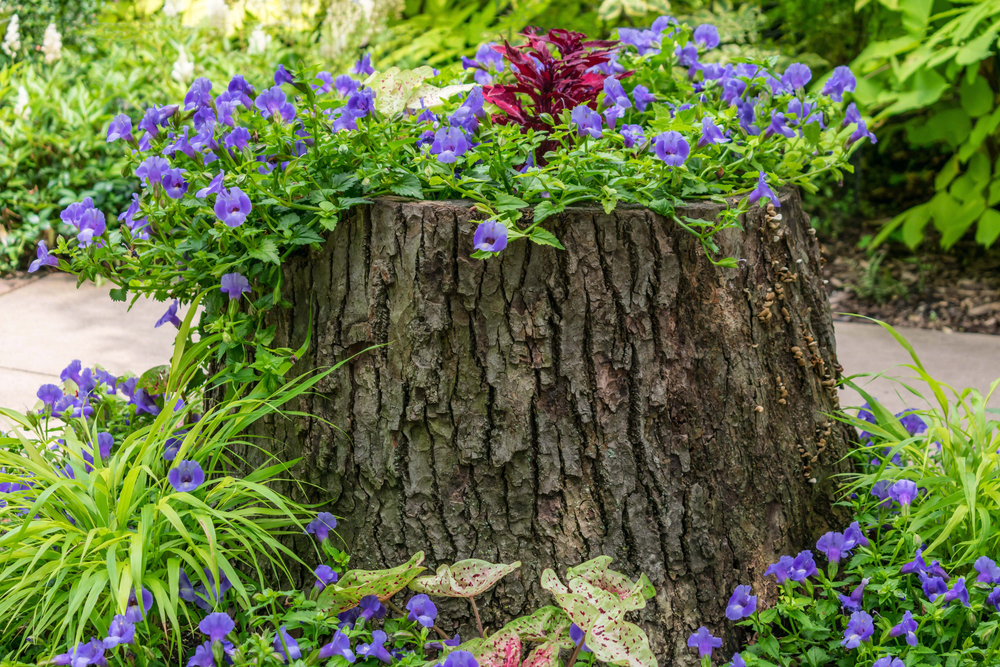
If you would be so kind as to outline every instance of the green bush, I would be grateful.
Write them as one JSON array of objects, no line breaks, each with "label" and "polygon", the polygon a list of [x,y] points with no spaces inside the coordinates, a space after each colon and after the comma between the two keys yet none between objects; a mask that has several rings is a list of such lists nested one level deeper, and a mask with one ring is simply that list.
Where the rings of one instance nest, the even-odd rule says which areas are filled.
[{"label": "green bush", "polygon": [[974,227],[976,241],[989,248],[1000,235],[1000,167],[996,164],[1000,151],[996,138],[1000,120],[996,63],[997,37],[1000,32],[1000,0],[955,1],[905,0],[881,0],[882,11],[891,21],[880,39],[867,46],[852,66],[860,74],[857,98],[872,108],[881,109],[875,121],[898,124],[914,147],[935,146],[952,156],[935,178],[933,199],[896,215],[872,242],[873,247],[899,231],[898,237],[913,249],[923,241],[929,222],[939,231],[942,248],[950,248]]}]

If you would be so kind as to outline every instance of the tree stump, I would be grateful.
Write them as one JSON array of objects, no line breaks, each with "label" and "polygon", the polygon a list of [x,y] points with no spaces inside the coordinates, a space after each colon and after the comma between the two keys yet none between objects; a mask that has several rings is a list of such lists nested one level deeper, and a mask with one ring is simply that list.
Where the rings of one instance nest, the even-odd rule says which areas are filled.
[{"label": "tree stump", "polygon": [[[470,557],[525,564],[481,601],[484,624],[493,628],[552,600],[537,584],[544,567],[558,571],[604,553],[627,575],[647,574],[658,591],[639,617],[662,666],[697,664],[686,638],[702,623],[725,639],[728,658],[741,638],[723,613],[735,585],[749,583],[766,596],[775,586],[762,578],[767,564],[811,546],[822,531],[844,527],[831,506],[832,476],[846,451],[846,431],[826,416],[837,406],[833,383],[839,371],[819,251],[796,191],[783,193],[779,219],[755,207],[738,228],[719,234],[723,253],[740,258],[739,268],[718,268],[708,261],[697,239],[671,221],[644,209],[572,209],[547,222],[566,250],[517,242],[487,262],[469,259],[477,221],[468,203],[382,199],[351,211],[319,252],[308,250],[287,262],[283,295],[294,306],[275,312],[276,345],[299,346],[312,326],[313,346],[295,371],[327,367],[376,343],[386,346],[359,355],[294,407],[331,421],[340,431],[316,419],[269,420],[258,429],[282,458],[303,457],[297,476],[311,486],[307,499],[337,514],[355,568],[393,567],[423,549],[429,566]],[[692,203],[677,214],[710,220],[720,210],[715,203]],[[461,609],[462,636],[471,638],[474,625]]]}]

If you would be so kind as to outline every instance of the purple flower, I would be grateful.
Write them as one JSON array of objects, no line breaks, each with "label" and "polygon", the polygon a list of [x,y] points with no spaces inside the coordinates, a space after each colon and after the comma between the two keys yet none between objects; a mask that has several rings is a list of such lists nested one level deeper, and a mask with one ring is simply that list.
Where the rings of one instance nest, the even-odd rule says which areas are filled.
[{"label": "purple flower", "polygon": [[740,100],[747,87],[747,83],[737,78],[727,78],[722,83],[722,90],[721,99],[731,106]]},{"label": "purple flower", "polygon": [[138,128],[144,130],[150,136],[156,136],[158,132],[159,126],[162,121],[160,109],[156,107],[150,107],[145,110],[142,120],[138,123]]},{"label": "purple flower", "polygon": [[306,526],[305,533],[314,535],[320,542],[329,539],[330,533],[336,529],[337,521],[333,514],[326,512],[320,512],[317,517]]},{"label": "purple flower", "polygon": [[591,652],[589,648],[584,642],[586,634],[576,623],[572,623],[570,629],[570,638],[577,646],[581,646],[580,653]]},{"label": "purple flower", "polygon": [[110,143],[122,138],[128,141],[133,139],[131,132],[132,130],[132,122],[129,116],[122,113],[114,117],[109,126],[107,134],[106,142]]},{"label": "purple flower", "polygon": [[195,196],[199,198],[204,198],[211,194],[221,194],[224,190],[224,171],[221,170],[211,181],[208,186],[197,191]]},{"label": "purple flower", "polygon": [[715,26],[708,24],[702,24],[695,28],[693,32],[693,38],[696,43],[709,50],[717,47],[720,43],[720,39],[718,31]]},{"label": "purple flower", "polygon": [[188,188],[188,183],[184,180],[181,169],[177,168],[165,170],[162,177],[161,183],[167,196],[173,199],[179,199],[185,194]]},{"label": "purple flower", "polygon": [[642,126],[635,124],[628,124],[623,126],[620,133],[623,138],[625,148],[631,148],[645,138]]},{"label": "purple flower", "polygon": [[214,605],[232,586],[232,585],[225,573],[220,570],[218,584],[210,568],[205,568],[203,572],[205,580],[210,584],[212,590],[207,589],[204,583],[200,582],[194,586],[195,597],[194,601],[197,606],[207,612],[211,611]]},{"label": "purple flower", "polygon": [[239,187],[235,186],[227,190],[223,189],[217,196],[214,208],[215,215],[225,224],[232,228],[242,225],[252,208],[249,198]]},{"label": "purple flower", "polygon": [[782,83],[791,90],[799,90],[804,88],[812,78],[812,74],[809,67],[800,63],[796,63],[789,66],[781,78]]},{"label": "purple flower", "polygon": [[684,47],[676,46],[674,53],[678,60],[678,65],[682,67],[695,68],[699,65],[698,58],[698,52],[697,45],[692,42],[688,42]]},{"label": "purple flower", "polygon": [[864,590],[870,580],[864,577],[861,582],[852,592],[849,596],[839,595],[839,599],[843,607],[850,611],[860,611],[862,604]]},{"label": "purple flower", "polygon": [[926,432],[928,428],[927,423],[920,417],[916,414],[916,410],[912,408],[907,409],[895,415],[895,416],[910,435],[913,436]]},{"label": "purple flower", "polygon": [[334,81],[331,73],[326,71],[321,71],[316,75],[315,79],[321,81],[321,85],[313,85],[313,90],[318,94],[328,94],[333,91]]},{"label": "purple flower", "polygon": [[646,30],[630,28],[618,28],[619,42],[632,46],[637,49],[640,56],[659,53],[659,48],[661,40],[660,34],[652,30]]},{"label": "purple flower", "polygon": [[853,649],[858,647],[861,643],[869,640],[874,632],[874,626],[872,617],[867,613],[863,611],[857,611],[852,614],[844,635],[841,645],[848,649]]},{"label": "purple flower", "polygon": [[842,556],[847,555],[849,551],[845,546],[845,536],[841,533],[832,531],[823,535],[818,541],[816,546],[819,551],[825,554],[830,562],[839,562]]},{"label": "purple flower", "polygon": [[279,64],[274,76],[275,85],[279,86],[283,84],[292,84],[294,80],[291,74],[286,69],[283,64]]},{"label": "purple flower", "polygon": [[986,603],[992,606],[996,611],[1000,612],[1000,586],[996,586],[992,591],[986,598]]},{"label": "purple flower", "polygon": [[103,235],[106,230],[105,217],[103,212],[97,209],[87,209],[82,215],[77,236],[80,246],[85,248],[90,246],[96,239]]},{"label": "purple flower", "polygon": [[765,73],[764,78],[765,81],[770,88],[773,96],[777,97],[777,96],[791,93],[791,90],[783,83],[778,79],[769,74]]},{"label": "purple flower", "polygon": [[946,582],[940,577],[935,576],[931,577],[921,572],[919,575],[924,593],[933,602],[939,596],[948,592],[948,588]]},{"label": "purple flower", "polygon": [[877,139],[873,133],[868,130],[866,123],[862,120],[858,120],[856,129],[848,139],[847,145],[850,145],[862,139],[867,138],[873,145],[877,143]]},{"label": "purple flower", "polygon": [[736,101],[737,111],[737,115],[741,129],[749,135],[756,136],[760,134],[759,128],[753,124],[755,118],[755,114],[753,101],[744,101],[738,98]]},{"label": "purple flower", "polygon": [[136,217],[139,212],[140,198],[139,193],[133,193],[131,202],[127,210],[120,214],[117,219],[120,221],[124,221],[131,232],[133,239],[144,240],[149,239],[148,228],[148,219],[145,217],[138,218]]},{"label": "purple flower", "polygon": [[915,633],[918,628],[918,623],[914,620],[910,611],[906,611],[903,616],[901,622],[890,630],[889,637],[896,637],[904,635],[906,642],[911,646],[917,646],[917,639]]},{"label": "purple flower", "polygon": [[221,292],[229,296],[230,301],[240,299],[242,294],[252,292],[249,281],[241,273],[231,273],[223,275],[221,282]]},{"label": "purple flower", "polygon": [[747,667],[745,660],[742,657],[740,653],[735,653],[732,658],[732,667]]},{"label": "purple flower", "polygon": [[750,596],[751,586],[747,585],[738,585],[728,603],[726,610],[726,617],[732,621],[738,621],[751,615],[756,611],[757,601],[757,596]]},{"label": "purple flower", "polygon": [[870,543],[860,526],[858,521],[854,521],[844,532],[844,550],[849,551],[858,545],[868,547]]},{"label": "purple flower", "polygon": [[893,483],[889,480],[879,480],[871,488],[870,494],[883,502],[879,503],[878,506],[887,508],[892,504],[892,500],[889,497],[889,489]]},{"label": "purple flower", "polygon": [[[133,588],[127,601],[125,617],[129,622],[136,623],[143,619],[150,610],[153,603],[153,596],[151,592],[144,588],[140,587],[139,593]],[[141,596],[142,603],[140,607],[139,600]]]},{"label": "purple flower", "polygon": [[235,128],[225,136],[223,143],[227,148],[241,151],[247,147],[251,138],[250,132],[245,128],[241,126]]},{"label": "purple flower", "polygon": [[344,114],[355,120],[366,117],[371,114],[374,110],[375,91],[370,88],[360,88],[351,93],[344,108]]},{"label": "purple flower", "polygon": [[418,594],[410,599],[407,603],[406,608],[409,612],[407,619],[411,621],[415,621],[424,627],[429,628],[433,627],[437,612],[436,607],[426,594]]},{"label": "purple flower", "polygon": [[872,667],[905,667],[904,662],[898,658],[891,656],[884,656],[873,663]]},{"label": "purple flower", "polygon": [[191,85],[188,92],[184,97],[185,110],[191,110],[200,107],[210,107],[213,101],[211,93],[212,85],[210,81],[204,77],[198,77]]},{"label": "purple flower", "polygon": [[503,56],[492,48],[496,45],[492,42],[479,46],[473,60],[462,55],[462,70],[475,69],[474,78],[479,85],[491,85],[493,81],[493,74],[505,71]]},{"label": "purple flower", "polygon": [[957,599],[966,607],[970,607],[969,599],[969,595],[964,578],[959,578],[949,591],[944,594],[944,602],[949,603]]},{"label": "purple flower", "polygon": [[373,618],[381,618],[385,616],[387,609],[381,603],[378,597],[374,595],[369,595],[362,598],[358,606],[361,610],[360,617],[368,622]]},{"label": "purple flower", "polygon": [[899,480],[893,484],[889,491],[890,498],[898,503],[902,506],[909,506],[918,494],[917,484],[909,480]]},{"label": "purple flower", "polygon": [[372,640],[371,644],[359,644],[357,654],[366,658],[375,658],[381,660],[386,663],[390,663],[392,658],[383,645],[387,638],[386,633],[380,630],[377,630],[372,633]]},{"label": "purple flower", "polygon": [[975,570],[979,573],[976,581],[979,583],[992,584],[996,584],[1000,583],[1000,569],[993,560],[986,556],[981,556],[975,561],[974,566]]},{"label": "purple flower", "polygon": [[275,86],[264,90],[254,99],[254,104],[264,118],[274,117],[285,122],[289,122],[293,120],[296,114],[294,107],[287,99],[285,94],[279,86]]},{"label": "purple flower", "polygon": [[585,105],[578,105],[571,113],[571,122],[577,126],[578,130],[578,136],[582,137],[587,135],[593,138],[602,138],[602,120],[600,115]]},{"label": "purple flower", "polygon": [[772,110],[770,123],[764,133],[765,138],[769,137],[775,134],[779,134],[785,137],[790,138],[795,137],[795,131],[787,127],[785,117],[783,113]]},{"label": "purple flower", "polygon": [[192,460],[182,460],[173,467],[168,474],[168,481],[173,488],[178,492],[191,492],[197,489],[205,480],[205,476],[204,472],[198,463]]},{"label": "purple flower", "polygon": [[669,166],[678,167],[684,164],[690,152],[689,144],[678,131],[666,131],[654,137],[651,149],[657,156],[661,160]]},{"label": "purple flower", "polygon": [[713,145],[726,142],[728,140],[710,116],[705,116],[702,121],[702,135],[697,145],[697,148],[703,148],[709,145]]},{"label": "purple flower", "polygon": [[40,387],[36,394],[37,398],[43,401],[45,406],[52,406],[63,397],[63,392],[57,385],[51,384],[45,384]]},{"label": "purple flower", "polygon": [[164,446],[164,459],[167,461],[173,461],[176,457],[183,443],[183,437],[188,431],[186,428],[175,432],[175,437],[171,437],[166,440]]},{"label": "purple flower", "polygon": [[203,634],[208,635],[210,644],[223,639],[223,638],[235,629],[235,623],[228,614],[220,612],[216,612],[208,615],[201,621],[198,627]]},{"label": "purple flower", "polygon": [[276,635],[272,645],[276,653],[280,654],[283,659],[287,662],[301,658],[301,651],[296,640],[287,633],[286,626],[282,625]]},{"label": "purple flower", "polygon": [[352,69],[352,73],[359,75],[363,74],[368,75],[374,74],[375,71],[371,64],[371,57],[369,53],[365,53],[355,64]]},{"label": "purple flower", "polygon": [[796,556],[788,570],[788,577],[794,581],[799,582],[803,581],[817,572],[817,567],[816,567],[812,552],[808,550],[804,550]]},{"label": "purple flower", "polygon": [[[448,655],[444,662],[444,667],[479,667],[478,661],[474,658],[473,654],[467,651],[454,651]],[[449,640],[445,640],[445,645],[450,645]]]},{"label": "purple flower", "polygon": [[204,644],[197,646],[193,657],[188,660],[187,667],[215,667],[213,650],[210,642],[205,642]]},{"label": "purple flower", "polygon": [[603,89],[605,96],[603,104],[604,107],[611,107],[604,113],[609,127],[614,127],[618,117],[624,113],[626,109],[631,108],[632,104],[628,96],[625,92],[619,80],[613,76],[605,77]]},{"label": "purple flower", "polygon": [[140,178],[145,185],[150,186],[161,181],[163,173],[170,168],[170,164],[165,158],[159,157],[149,157],[139,164],[135,171],[135,175]]},{"label": "purple flower", "polygon": [[479,124],[479,119],[485,115],[483,109],[484,100],[482,88],[477,86],[471,90],[461,105],[448,119],[449,124],[453,127],[459,127],[467,133],[471,135],[477,131]]},{"label": "purple flower", "polygon": [[856,88],[856,78],[848,66],[840,66],[835,68],[832,74],[823,87],[821,94],[829,96],[833,100],[838,102],[842,101],[843,92],[854,92]]},{"label": "purple flower", "polygon": [[507,230],[505,226],[495,220],[488,220],[479,224],[475,233],[473,241],[474,247],[478,250],[497,253],[503,250],[507,244]]},{"label": "purple flower", "polygon": [[334,82],[334,86],[338,93],[342,97],[348,97],[353,92],[359,88],[360,83],[348,75],[344,74],[337,77]]},{"label": "purple flower", "polygon": [[760,171],[757,186],[749,195],[748,200],[751,205],[758,202],[762,197],[767,197],[776,208],[780,208],[780,202],[777,197],[769,187],[766,181],[766,175],[764,171]]},{"label": "purple flower", "polygon": [[641,112],[645,112],[648,105],[656,102],[656,96],[649,92],[648,88],[642,85],[636,85],[632,92],[632,97],[635,103],[635,107]]},{"label": "purple flower", "polygon": [[111,649],[120,644],[130,644],[134,643],[135,628],[134,624],[128,621],[124,615],[115,615],[109,627],[108,635],[103,641],[103,648],[107,649]]},{"label": "purple flower", "polygon": [[29,274],[36,272],[43,266],[47,266],[58,267],[58,259],[48,251],[45,240],[40,240],[36,250],[36,259],[31,262],[28,269]]},{"label": "purple flower", "polygon": [[105,650],[101,641],[93,637],[89,642],[85,643],[81,642],[73,649],[66,653],[55,656],[52,660],[52,664],[57,665],[69,665],[72,667],[86,667],[90,665],[99,665],[106,666],[107,662],[103,655]]},{"label": "purple flower", "polygon": [[318,578],[314,586],[316,588],[320,591],[324,590],[326,586],[335,583],[338,579],[338,574],[330,566],[324,565],[319,565],[314,571],[314,575]]},{"label": "purple flower", "polygon": [[765,576],[774,575],[776,578],[778,583],[781,584],[790,577],[790,570],[793,564],[794,560],[791,556],[781,556],[778,561],[779,562],[770,565],[765,572]]},{"label": "purple flower", "polygon": [[444,163],[453,163],[468,150],[469,146],[467,139],[461,129],[454,127],[446,128],[442,127],[437,130],[430,148],[430,152],[437,156],[438,161]]},{"label": "purple flower", "polygon": [[720,648],[722,645],[722,640],[711,635],[709,631],[705,626],[701,626],[696,632],[691,635],[688,639],[687,645],[693,648],[697,648],[700,657],[710,657],[714,648]]},{"label": "purple flower", "polygon": [[354,652],[350,649],[350,638],[338,629],[331,641],[320,649],[319,657],[321,661],[337,655],[344,657],[349,663],[354,663],[356,659]]}]

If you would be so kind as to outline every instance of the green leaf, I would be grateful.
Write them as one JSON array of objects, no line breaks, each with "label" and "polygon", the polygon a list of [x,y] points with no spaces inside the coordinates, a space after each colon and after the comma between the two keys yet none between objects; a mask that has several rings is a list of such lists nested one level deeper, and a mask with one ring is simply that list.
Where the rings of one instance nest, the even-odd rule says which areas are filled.
[{"label": "green leaf", "polygon": [[979,218],[976,233],[976,242],[988,248],[1000,237],[1000,212],[992,208],[987,208]]},{"label": "green leaf", "polygon": [[983,34],[967,43],[964,47],[961,48],[955,60],[960,65],[967,65],[978,62],[992,55],[992,47],[997,38],[998,27],[994,25]]},{"label": "green leaf", "polygon": [[280,265],[280,259],[277,250],[277,244],[273,239],[264,238],[257,247],[248,248],[247,253],[250,257]]},{"label": "green leaf", "polygon": [[536,243],[543,245],[547,245],[555,247],[561,250],[566,249],[552,233],[542,228],[536,227],[531,233],[529,238]]},{"label": "green leaf", "polygon": [[554,204],[549,200],[545,200],[534,207],[534,222],[539,223],[552,215],[562,212],[565,207],[561,204]]},{"label": "green leaf", "polygon": [[574,644],[567,634],[571,624],[570,617],[559,607],[551,605],[540,608],[529,616],[523,616],[509,622],[502,628],[501,632],[513,632],[526,641],[555,641],[566,648],[572,648]]},{"label": "green leaf", "polygon": [[609,664],[624,665],[631,667],[655,667],[657,663],[656,658],[651,649],[646,635],[638,626],[620,619],[617,620],[608,615],[601,615],[587,632],[584,641],[598,659]]},{"label": "green leaf", "polygon": [[419,593],[449,597],[473,597],[490,589],[504,577],[521,566],[520,561],[509,564],[494,564],[478,559],[466,559],[450,565],[441,565],[433,576],[423,577],[410,583],[409,588]]},{"label": "green leaf", "polygon": [[504,193],[497,193],[493,198],[496,210],[502,212],[524,208],[528,207],[528,203],[518,197]]},{"label": "green leaf", "polygon": [[423,199],[423,194],[420,180],[414,174],[408,173],[401,173],[402,177],[400,181],[389,186],[390,190],[396,195],[418,199]]},{"label": "green leaf", "polygon": [[970,83],[964,76],[960,85],[960,98],[961,104],[971,118],[977,118],[993,110],[995,106],[995,96],[994,91],[985,77],[977,77]]},{"label": "green leaf", "polygon": [[112,301],[119,302],[123,302],[126,300],[128,291],[127,288],[116,288],[110,290],[110,296]]}]

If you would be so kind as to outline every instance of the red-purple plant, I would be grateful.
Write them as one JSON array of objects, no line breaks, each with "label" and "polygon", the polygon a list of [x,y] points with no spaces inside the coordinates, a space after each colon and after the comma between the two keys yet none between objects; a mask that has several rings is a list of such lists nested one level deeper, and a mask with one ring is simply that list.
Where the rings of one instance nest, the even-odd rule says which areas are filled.
[{"label": "red-purple plant", "polygon": [[[540,115],[548,114],[555,118],[564,110],[586,105],[596,110],[596,101],[607,75],[589,70],[610,60],[619,41],[615,40],[586,40],[585,34],[559,29],[552,29],[546,34],[539,35],[534,28],[529,27],[521,34],[528,40],[524,46],[511,46],[508,42],[492,47],[511,63],[516,85],[494,85],[483,87],[484,99],[500,108],[503,113],[493,115],[493,122],[500,124],[512,123],[527,129],[541,130],[549,127]],[[537,155],[539,159],[548,148],[544,143]],[[619,79],[630,76],[630,71],[614,75]],[[553,47],[558,53],[558,58],[553,54]]]}]

